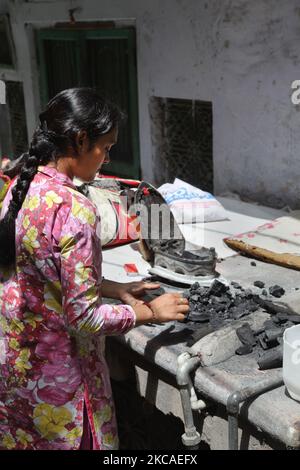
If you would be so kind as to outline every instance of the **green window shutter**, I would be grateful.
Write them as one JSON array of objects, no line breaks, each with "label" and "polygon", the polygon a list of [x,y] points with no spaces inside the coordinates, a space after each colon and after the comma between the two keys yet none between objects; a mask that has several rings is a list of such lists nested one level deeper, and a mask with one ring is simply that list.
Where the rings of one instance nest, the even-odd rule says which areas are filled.
[{"label": "green window shutter", "polygon": [[80,44],[78,35],[70,33],[67,37],[63,31],[42,31],[38,31],[38,46],[40,62],[41,86],[41,92],[42,104],[44,105],[54,96],[60,91],[64,89],[82,85],[82,81],[80,71]]}]

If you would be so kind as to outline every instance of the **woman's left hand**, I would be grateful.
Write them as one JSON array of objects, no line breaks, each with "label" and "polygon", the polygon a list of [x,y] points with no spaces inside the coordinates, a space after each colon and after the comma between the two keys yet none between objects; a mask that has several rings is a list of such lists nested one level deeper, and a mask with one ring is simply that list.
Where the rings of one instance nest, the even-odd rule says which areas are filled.
[{"label": "woman's left hand", "polygon": [[141,281],[139,282],[133,282],[121,284],[118,288],[118,298],[125,304],[133,306],[139,304],[144,304],[143,300],[139,300],[139,298],[147,294],[146,290],[156,289],[160,287],[160,283],[156,283],[146,282]]}]

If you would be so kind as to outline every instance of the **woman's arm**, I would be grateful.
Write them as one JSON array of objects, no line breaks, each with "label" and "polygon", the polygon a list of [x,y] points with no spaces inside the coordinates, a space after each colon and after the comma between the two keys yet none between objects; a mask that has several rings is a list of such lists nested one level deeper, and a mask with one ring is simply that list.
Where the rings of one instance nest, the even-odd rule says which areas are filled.
[{"label": "woman's arm", "polygon": [[88,202],[84,201],[76,195],[72,195],[71,209],[68,207],[68,215],[60,221],[61,229],[59,236],[60,264],[60,271],[62,291],[62,305],[64,314],[70,328],[90,333],[105,334],[121,334],[126,332],[135,325],[136,317],[135,312],[131,306],[122,304],[118,305],[102,304],[101,297],[101,251],[99,223],[99,218],[94,207]]},{"label": "woman's arm", "polygon": [[147,291],[160,288],[160,284],[159,283],[139,281],[133,282],[123,283],[119,283],[102,278],[101,291],[102,296],[108,298],[117,299],[121,301],[122,303],[127,304],[134,306],[138,303],[144,303],[139,299],[147,294]]},{"label": "woman's arm", "polygon": [[[184,315],[188,310],[187,300],[182,298],[181,294],[165,294],[146,304],[137,303],[132,306],[125,304],[114,305],[101,303],[101,257],[99,219],[95,210],[89,203],[87,207],[73,195],[74,200],[67,218],[63,220],[59,244],[60,254],[62,297],[62,305],[69,327],[89,333],[94,333],[110,335],[115,334],[123,334],[135,326],[151,322],[161,322],[184,319]],[[109,290],[114,287],[112,282],[109,286]],[[110,295],[114,295],[111,291]]]},{"label": "woman's arm", "polygon": [[105,279],[102,280],[101,289],[101,293],[103,297],[115,299],[120,299],[119,295],[119,291],[122,287],[122,283],[120,283]]}]

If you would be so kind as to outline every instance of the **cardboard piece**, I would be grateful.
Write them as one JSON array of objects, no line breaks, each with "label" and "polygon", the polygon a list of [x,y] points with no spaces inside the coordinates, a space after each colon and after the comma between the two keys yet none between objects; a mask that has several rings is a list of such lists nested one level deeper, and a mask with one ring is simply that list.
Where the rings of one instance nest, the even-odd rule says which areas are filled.
[{"label": "cardboard piece", "polygon": [[294,211],[287,216],[281,217],[265,224],[253,231],[240,234],[233,237],[224,238],[224,242],[232,249],[264,261],[277,264],[289,268],[300,270],[300,211]]}]

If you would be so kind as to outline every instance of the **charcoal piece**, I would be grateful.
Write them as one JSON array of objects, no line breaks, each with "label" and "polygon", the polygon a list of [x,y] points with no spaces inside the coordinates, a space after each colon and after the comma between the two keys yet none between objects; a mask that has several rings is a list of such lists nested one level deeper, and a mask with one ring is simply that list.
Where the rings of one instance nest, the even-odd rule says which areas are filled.
[{"label": "charcoal piece", "polygon": [[256,264],[253,260],[250,264],[252,265],[250,266],[254,266],[255,268]]},{"label": "charcoal piece", "polygon": [[192,321],[196,323],[203,323],[208,322],[210,318],[210,314],[207,312],[203,312],[193,311],[189,313],[187,319],[188,321]]},{"label": "charcoal piece", "polygon": [[233,302],[233,305],[237,307],[238,306],[244,302],[246,300],[240,297],[241,296],[236,296]]},{"label": "charcoal piece", "polygon": [[264,334],[265,328],[261,328],[255,331],[255,336],[258,336],[262,334],[263,332]]},{"label": "charcoal piece", "polygon": [[265,289],[263,289],[261,293],[262,295],[267,296],[268,294],[267,290]]},{"label": "charcoal piece", "polygon": [[242,286],[238,283],[234,281],[232,281],[231,284],[234,288],[239,290],[242,289]]},{"label": "charcoal piece", "polygon": [[226,312],[222,312],[223,318],[225,320],[228,322],[231,322],[232,321],[230,317],[229,318],[229,314],[225,311]]},{"label": "charcoal piece", "polygon": [[246,289],[244,293],[247,298],[252,298],[253,296],[253,291],[252,293],[251,289]]},{"label": "charcoal piece", "polygon": [[189,302],[190,313],[191,312],[197,312],[198,315],[200,312],[204,312],[205,310],[201,304],[197,303],[196,304],[192,302]]},{"label": "charcoal piece", "polygon": [[237,355],[246,355],[252,353],[253,349],[251,346],[247,345],[244,345],[240,347],[235,351]]},{"label": "charcoal piece", "polygon": [[275,324],[280,324],[280,321],[277,317],[277,315],[273,315],[272,320],[274,323]]},{"label": "charcoal piece", "polygon": [[283,312],[278,312],[276,316],[277,320],[281,323],[284,323],[289,320],[290,314],[286,312],[281,311]]},{"label": "charcoal piece", "polygon": [[240,299],[243,301],[245,301],[246,297],[245,291],[243,291],[243,293],[242,291],[238,297]]},{"label": "charcoal piece", "polygon": [[273,320],[275,317],[275,315],[272,319],[268,320],[265,321],[263,325],[264,325],[264,330],[266,330],[273,329],[275,325],[274,324]]},{"label": "charcoal piece", "polygon": [[200,300],[200,296],[195,294],[196,295],[192,295],[190,298],[190,300],[197,302]]},{"label": "charcoal piece", "polygon": [[275,368],[282,367],[283,357],[283,349],[282,345],[279,346],[263,353],[259,358],[257,362],[260,370],[265,370]]},{"label": "charcoal piece", "polygon": [[184,290],[182,296],[185,298],[189,299],[190,297],[190,291],[189,290],[185,290],[185,292]]},{"label": "charcoal piece", "polygon": [[261,281],[256,281],[254,282],[254,286],[255,286],[262,289],[263,288],[265,287],[265,283]]},{"label": "charcoal piece", "polygon": [[208,293],[211,295],[219,297],[221,296],[229,290],[229,286],[228,286],[224,284],[218,280],[215,280],[211,286]]},{"label": "charcoal piece", "polygon": [[285,290],[281,287],[277,285],[276,285],[269,287],[269,291],[270,295],[275,296],[273,297],[279,298],[283,296],[285,294]]},{"label": "charcoal piece", "polygon": [[265,339],[269,346],[274,343],[276,344],[277,342],[278,337],[281,337],[283,334],[283,328],[273,326],[275,327],[268,329],[266,329],[265,334]]},{"label": "charcoal piece", "polygon": [[268,346],[268,348],[269,350],[279,345],[280,343],[280,336],[279,336],[275,338],[271,338],[273,339],[269,341],[266,341],[266,343]]},{"label": "charcoal piece", "polygon": [[242,304],[238,307],[234,307],[230,310],[230,314],[231,318],[235,319],[236,320],[248,315],[249,313],[249,312]]},{"label": "charcoal piece", "polygon": [[194,282],[196,283],[192,284],[191,288],[189,289],[194,290],[195,290],[195,291],[199,289],[200,288],[200,284],[198,282]]},{"label": "charcoal piece", "polygon": [[229,306],[231,303],[234,304],[234,300],[225,296],[223,296],[219,298],[218,303],[224,304]]},{"label": "charcoal piece", "polygon": [[201,296],[201,297],[205,297],[209,295],[208,294],[209,288],[205,287],[201,287],[199,288],[194,292],[197,294]]},{"label": "charcoal piece", "polygon": [[227,301],[227,298],[224,296],[216,297],[218,296],[211,295],[210,298],[210,302],[213,304],[222,302]]},{"label": "charcoal piece", "polygon": [[300,315],[298,314],[290,314],[288,317],[288,321],[293,323],[296,324],[300,324]]},{"label": "charcoal piece", "polygon": [[257,310],[257,304],[253,301],[251,299],[251,302],[248,302],[248,308],[250,312],[253,312]]},{"label": "charcoal piece", "polygon": [[214,308],[216,313],[223,312],[225,311],[226,307],[225,305],[219,304],[220,305],[216,305]]},{"label": "charcoal piece", "polygon": [[294,313],[293,311],[286,307],[285,306],[276,304],[269,300],[263,299],[258,296],[256,296],[252,299],[256,302],[264,309],[269,313],[273,314],[285,313],[283,314],[289,315],[290,313]]},{"label": "charcoal piece", "polygon": [[258,338],[259,345],[260,345],[262,349],[267,350],[269,349],[269,347],[265,340],[265,336],[263,332]]},{"label": "charcoal piece", "polygon": [[243,345],[254,346],[256,343],[256,339],[252,330],[249,324],[250,323],[245,323],[235,331],[239,339]]}]

